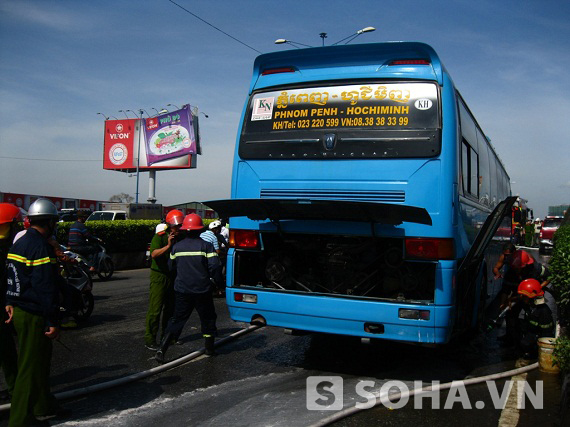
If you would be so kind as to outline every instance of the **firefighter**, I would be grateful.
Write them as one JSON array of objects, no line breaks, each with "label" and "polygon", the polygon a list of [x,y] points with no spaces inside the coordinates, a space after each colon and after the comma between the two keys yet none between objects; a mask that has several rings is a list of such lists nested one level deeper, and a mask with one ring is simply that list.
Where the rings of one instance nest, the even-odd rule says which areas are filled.
[{"label": "firefighter", "polygon": [[37,423],[39,418],[68,416],[70,412],[61,408],[50,391],[49,380],[52,351],[52,341],[59,337],[59,293],[61,276],[57,274],[56,253],[47,240],[52,236],[59,218],[57,209],[51,201],[40,198],[31,205],[28,212],[31,226],[28,230],[11,248],[7,257],[7,279],[6,310],[9,322],[13,323],[18,337],[18,370],[11,402],[9,426],[24,426]]},{"label": "firefighter", "polygon": [[539,281],[535,279],[526,279],[521,282],[518,287],[518,293],[521,297],[523,304],[524,318],[520,326],[520,348],[523,354],[523,359],[533,359],[537,357],[538,349],[537,342],[538,338],[549,337],[554,337],[554,323],[551,310],[545,302],[544,295],[544,291]]},{"label": "firefighter", "polygon": [[179,338],[185,324],[195,307],[200,317],[202,334],[205,340],[205,355],[214,355],[214,339],[216,332],[216,316],[212,292],[213,280],[215,285],[221,283],[221,268],[218,256],[212,244],[201,239],[200,235],[204,228],[202,218],[196,214],[190,214],[185,217],[180,231],[185,232],[185,237],[173,246],[170,256],[170,262],[171,270],[177,275],[174,282],[175,304],[174,314],[169,323],[155,358],[159,363],[163,363],[165,354],[170,344]]},{"label": "firefighter", "polygon": [[17,353],[11,325],[5,323],[8,314],[4,311],[7,286],[5,265],[9,249],[16,233],[16,223],[21,220],[21,213],[18,207],[9,203],[0,203],[0,308],[0,367],[3,371],[7,387],[7,396],[3,396],[3,399],[9,397],[13,391],[17,373]]}]

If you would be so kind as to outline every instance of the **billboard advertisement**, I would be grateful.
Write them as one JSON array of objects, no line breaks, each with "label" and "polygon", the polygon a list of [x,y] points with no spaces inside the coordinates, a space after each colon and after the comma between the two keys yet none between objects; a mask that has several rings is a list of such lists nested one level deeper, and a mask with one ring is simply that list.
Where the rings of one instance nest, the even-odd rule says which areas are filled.
[{"label": "billboard advertisement", "polygon": [[103,168],[107,170],[117,170],[125,172],[135,172],[138,165],[139,171],[176,169],[196,167],[196,157],[199,152],[198,118],[192,114],[188,104],[181,109],[154,117],[143,119],[105,120],[104,154]]}]

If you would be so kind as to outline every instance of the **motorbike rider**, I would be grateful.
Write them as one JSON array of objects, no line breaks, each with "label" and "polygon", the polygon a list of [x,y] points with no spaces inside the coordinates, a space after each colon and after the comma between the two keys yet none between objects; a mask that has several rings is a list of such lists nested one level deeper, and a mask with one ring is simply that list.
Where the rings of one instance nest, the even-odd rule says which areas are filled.
[{"label": "motorbike rider", "polygon": [[47,239],[52,236],[59,218],[57,209],[51,201],[40,198],[30,205],[28,214],[32,227],[11,248],[7,257],[7,277],[6,310],[9,322],[13,323],[18,336],[18,371],[12,397],[9,422],[10,426],[30,425],[38,422],[36,417],[67,416],[70,412],[61,408],[50,391],[49,380],[52,349],[52,340],[59,337],[59,295],[60,283],[63,279],[58,275],[55,252]]},{"label": "motorbike rider", "polygon": [[159,348],[156,341],[158,333],[160,320],[162,311],[162,337],[164,333],[167,324],[174,311],[174,302],[173,277],[168,265],[171,249],[174,244],[177,240],[178,232],[184,220],[184,214],[179,210],[174,209],[167,213],[166,220],[166,224],[159,224],[151,242],[150,249],[151,259],[149,297],[149,306],[147,311],[145,333],[145,348],[155,351]]},{"label": "motorbike rider", "polygon": [[80,210],[77,214],[77,221],[73,224],[71,226],[69,230],[68,245],[71,251],[75,252],[86,257],[87,261],[90,266],[90,271],[95,271],[94,260],[94,256],[98,251],[98,249],[88,241],[90,240],[100,240],[91,234],[85,224],[88,214],[86,211]]},{"label": "motorbike rider", "polygon": [[204,228],[202,218],[196,214],[190,214],[185,217],[180,230],[186,232],[186,236],[172,247],[170,258],[170,266],[172,271],[176,273],[174,285],[175,299],[175,311],[167,326],[166,333],[162,340],[155,357],[159,363],[163,363],[165,354],[170,344],[179,337],[194,308],[199,313],[202,334],[205,339],[205,355],[214,355],[214,338],[216,331],[216,316],[212,291],[212,279],[216,284],[221,282],[221,270],[218,256],[212,244],[201,239],[200,234]]},{"label": "motorbike rider", "polygon": [[3,396],[3,400],[8,396],[12,395],[17,374],[17,352],[13,335],[13,329],[12,325],[6,324],[7,314],[4,309],[6,296],[7,285],[6,268],[5,268],[8,252],[13,240],[16,230],[17,223],[21,220],[21,216],[20,209],[15,205],[8,203],[0,203],[0,310],[0,367],[3,371],[7,387],[7,396]]}]

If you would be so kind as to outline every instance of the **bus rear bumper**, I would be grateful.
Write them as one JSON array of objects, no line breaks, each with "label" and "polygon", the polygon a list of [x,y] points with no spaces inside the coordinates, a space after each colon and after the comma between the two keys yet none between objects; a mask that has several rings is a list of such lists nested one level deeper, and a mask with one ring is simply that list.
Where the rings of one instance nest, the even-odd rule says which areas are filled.
[{"label": "bus rear bumper", "polygon": [[[267,325],[295,330],[354,336],[364,338],[374,338],[425,344],[445,344],[451,339],[453,309],[449,306],[424,305],[394,302],[352,299],[327,296],[292,294],[259,291],[241,288],[227,288],[227,303],[231,318],[235,321],[249,323],[262,316]],[[399,309],[429,311],[429,320],[417,319],[407,319],[399,317]],[[257,303],[236,301],[233,294],[237,293],[257,296]]]}]

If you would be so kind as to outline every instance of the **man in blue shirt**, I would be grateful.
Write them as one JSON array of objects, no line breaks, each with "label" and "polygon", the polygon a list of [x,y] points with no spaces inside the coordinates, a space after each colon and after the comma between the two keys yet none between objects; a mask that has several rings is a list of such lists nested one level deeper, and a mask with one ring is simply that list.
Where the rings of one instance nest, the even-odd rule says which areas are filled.
[{"label": "man in blue shirt", "polygon": [[88,214],[84,211],[79,211],[77,215],[77,221],[73,224],[71,226],[69,230],[68,245],[72,251],[82,255],[86,257],[92,271],[96,270],[93,265],[93,254],[97,253],[97,248],[92,245],[89,241],[91,239],[96,239],[88,230],[85,224]]}]

